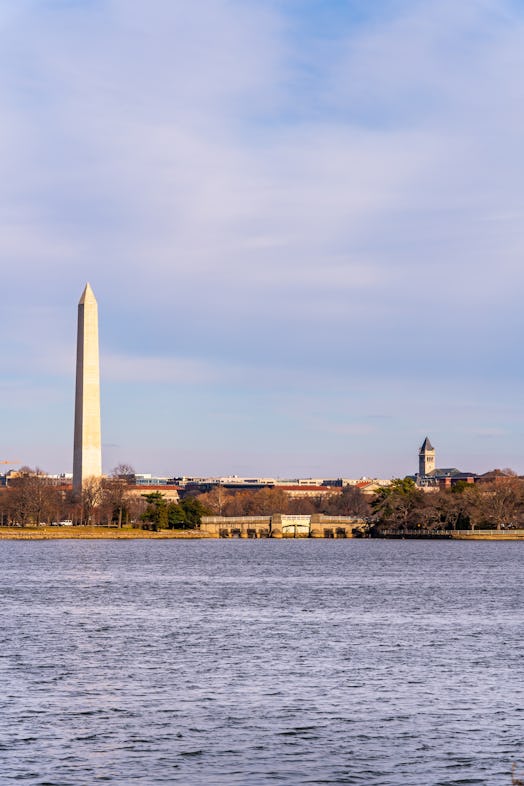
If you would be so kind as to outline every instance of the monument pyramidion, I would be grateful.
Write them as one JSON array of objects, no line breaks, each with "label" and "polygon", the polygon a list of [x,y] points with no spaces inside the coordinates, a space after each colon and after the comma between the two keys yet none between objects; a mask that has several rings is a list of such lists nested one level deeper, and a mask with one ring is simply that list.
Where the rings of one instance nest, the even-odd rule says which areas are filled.
[{"label": "monument pyramidion", "polygon": [[100,477],[102,473],[101,464],[100,386],[98,322],[98,307],[91,285],[87,282],[78,305],[75,410],[73,477],[73,491],[80,495],[86,479],[93,477]]}]

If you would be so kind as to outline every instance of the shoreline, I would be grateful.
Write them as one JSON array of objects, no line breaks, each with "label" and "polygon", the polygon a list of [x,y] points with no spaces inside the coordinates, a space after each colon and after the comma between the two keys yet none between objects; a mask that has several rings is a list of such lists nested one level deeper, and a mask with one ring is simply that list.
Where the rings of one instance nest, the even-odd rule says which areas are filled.
[{"label": "shoreline", "polygon": [[142,529],[106,527],[102,526],[90,526],[78,525],[74,526],[16,527],[0,527],[0,540],[53,540],[72,539],[77,540],[108,539],[112,540],[119,539],[125,540],[140,539],[206,539],[206,534],[196,530],[162,530],[156,532]]},{"label": "shoreline", "polygon": [[[77,526],[9,527],[0,527],[0,540],[63,540],[67,539],[76,540],[144,540],[203,539],[244,540],[250,538],[220,538],[215,535],[199,530],[173,530],[165,529],[156,532],[128,527],[119,528],[113,527],[75,525]],[[524,532],[498,531],[489,531],[457,532],[444,535],[423,535],[419,536],[406,534],[394,535],[370,538],[343,538],[341,539],[370,540],[424,540],[519,541],[524,541]],[[299,540],[310,539],[302,537],[294,538],[286,537],[268,538],[274,540]],[[311,539],[337,539],[342,538],[323,538],[315,537]]]}]

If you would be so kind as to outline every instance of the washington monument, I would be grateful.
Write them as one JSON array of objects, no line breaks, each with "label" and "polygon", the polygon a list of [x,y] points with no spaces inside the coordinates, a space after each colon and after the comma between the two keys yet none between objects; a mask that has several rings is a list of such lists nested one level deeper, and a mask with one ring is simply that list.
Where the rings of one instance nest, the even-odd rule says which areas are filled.
[{"label": "washington monument", "polygon": [[87,478],[101,476],[100,378],[99,371],[98,306],[91,286],[87,283],[79,302],[78,308],[75,411],[74,446],[73,477],[73,491],[79,495]]}]

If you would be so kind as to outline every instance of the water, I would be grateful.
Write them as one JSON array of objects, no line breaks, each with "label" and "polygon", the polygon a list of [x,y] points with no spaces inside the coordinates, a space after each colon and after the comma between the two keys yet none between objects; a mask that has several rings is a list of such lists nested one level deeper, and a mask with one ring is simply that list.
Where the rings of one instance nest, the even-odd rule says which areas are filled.
[{"label": "water", "polygon": [[369,786],[444,786],[474,784],[509,786],[512,760],[524,766],[522,653],[524,544],[495,542],[313,541],[95,541],[1,542],[0,549],[2,600],[0,608],[0,783],[57,786],[181,784],[223,786],[358,784]]}]

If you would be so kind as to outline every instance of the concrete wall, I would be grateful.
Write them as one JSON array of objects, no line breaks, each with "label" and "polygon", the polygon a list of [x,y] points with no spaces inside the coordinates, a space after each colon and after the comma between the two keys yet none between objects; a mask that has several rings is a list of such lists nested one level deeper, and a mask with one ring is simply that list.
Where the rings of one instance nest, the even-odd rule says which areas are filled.
[{"label": "concrete wall", "polygon": [[226,538],[345,538],[353,538],[353,529],[363,522],[356,517],[330,516],[319,514],[297,516],[282,514],[275,514],[271,516],[231,517],[211,516],[203,517],[200,530],[209,537]]}]

